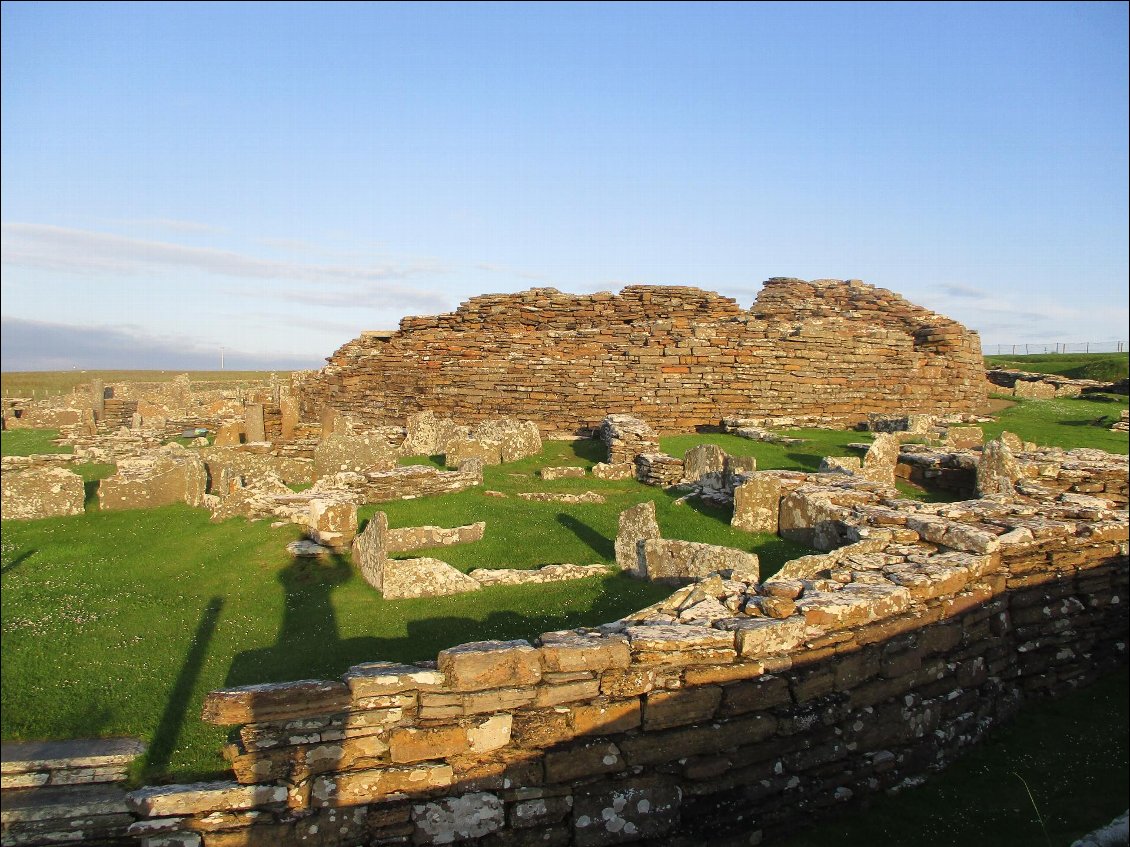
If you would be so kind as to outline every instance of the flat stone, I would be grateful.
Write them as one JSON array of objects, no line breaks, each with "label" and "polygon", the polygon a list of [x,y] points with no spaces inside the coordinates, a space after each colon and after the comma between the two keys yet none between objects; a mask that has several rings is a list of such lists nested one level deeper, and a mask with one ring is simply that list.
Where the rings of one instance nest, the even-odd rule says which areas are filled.
[{"label": "flat stone", "polygon": [[162,786],[153,786],[142,788],[127,795],[127,802],[131,810],[140,815],[148,817],[158,817],[180,815],[192,815],[215,811],[234,811],[287,802],[287,790],[284,786],[264,785],[242,785],[232,782],[212,782]]},{"label": "flat stone", "polygon": [[509,642],[495,641],[473,642],[441,651],[438,655],[438,667],[445,675],[449,686],[455,691],[468,691],[534,685],[541,680],[540,652],[523,639]]}]

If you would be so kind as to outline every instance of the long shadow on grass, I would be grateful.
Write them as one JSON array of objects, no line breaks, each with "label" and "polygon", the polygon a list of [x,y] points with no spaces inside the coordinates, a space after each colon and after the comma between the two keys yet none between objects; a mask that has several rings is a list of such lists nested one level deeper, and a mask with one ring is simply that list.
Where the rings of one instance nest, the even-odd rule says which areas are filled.
[{"label": "long shadow on grass", "polygon": [[38,551],[32,548],[21,553],[10,562],[4,565],[0,569],[0,574],[6,574],[15,569]]},{"label": "long shadow on grass", "polygon": [[168,765],[178,737],[184,724],[194,689],[207,656],[224,601],[222,597],[216,596],[211,599],[203,611],[189,650],[166,704],[163,714],[149,746],[146,758],[147,771],[158,773],[164,770]]},{"label": "long shadow on grass", "polygon": [[571,444],[571,449],[574,455],[578,458],[598,463],[607,461],[607,448],[603,441],[593,438],[576,439]]},{"label": "long shadow on grass", "polygon": [[583,522],[566,513],[558,513],[556,518],[559,523],[576,534],[578,538],[588,546],[599,558],[608,559],[615,557],[614,540],[608,538]]},{"label": "long shadow on grass", "polygon": [[[587,608],[547,609],[531,615],[505,610],[493,612],[482,618],[438,616],[407,621],[404,637],[383,638],[368,636],[341,638],[331,600],[332,590],[352,576],[352,570],[344,557],[332,557],[329,561],[297,560],[282,571],[279,578],[285,591],[283,617],[275,644],[235,655],[224,684],[234,686],[317,677],[326,678],[338,676],[351,665],[378,660],[410,662],[433,658],[438,650],[468,641],[537,637],[542,632],[579,626],[594,620],[612,620],[658,600],[654,586],[620,575],[608,578],[602,591]],[[498,588],[487,591],[504,591],[512,589]],[[613,581],[624,581],[613,587]]]}]

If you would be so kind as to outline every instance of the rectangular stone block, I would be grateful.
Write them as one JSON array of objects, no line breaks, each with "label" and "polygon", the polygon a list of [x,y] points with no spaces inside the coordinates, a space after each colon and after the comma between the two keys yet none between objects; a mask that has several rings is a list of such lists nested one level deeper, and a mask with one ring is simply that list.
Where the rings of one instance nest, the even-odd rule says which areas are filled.
[{"label": "rectangular stone block", "polygon": [[603,671],[612,668],[627,668],[631,658],[627,638],[620,635],[601,636],[580,634],[568,631],[545,633],[540,637],[542,662],[545,672]]},{"label": "rectangular stone block", "polygon": [[143,788],[126,795],[126,802],[133,812],[146,817],[162,817],[248,809],[283,803],[287,801],[287,789],[282,786],[260,785],[242,785],[232,782],[212,782],[162,786],[152,786]]},{"label": "rectangular stone block", "polygon": [[394,763],[402,764],[443,758],[461,753],[469,749],[470,745],[466,730],[458,726],[448,727],[416,728],[397,728],[392,730],[389,743],[391,758]]},{"label": "rectangular stone block", "polygon": [[259,684],[212,691],[205,698],[201,718],[206,722],[219,725],[233,725],[277,721],[313,715],[324,715],[343,711],[349,706],[349,689],[341,682],[317,680],[301,680],[296,682]]},{"label": "rectangular stone block", "polygon": [[414,690],[436,690],[444,685],[444,676],[439,671],[391,662],[371,662],[352,666],[343,678],[354,699],[394,694]]},{"label": "rectangular stone block", "polygon": [[716,712],[721,701],[722,689],[718,686],[704,686],[670,691],[657,691],[647,694],[644,701],[643,720],[643,730],[657,730],[710,720]]},{"label": "rectangular stone block", "polygon": [[496,688],[512,688],[539,683],[541,676],[540,652],[525,641],[517,640],[506,642],[496,641],[474,642],[443,650],[438,654],[438,666],[453,691],[473,691]]},{"label": "rectangular stone block", "polygon": [[328,776],[317,777],[312,784],[310,802],[313,807],[339,806],[349,806],[369,803],[395,793],[403,792],[408,794],[449,786],[453,781],[453,768],[446,763],[411,767],[389,768],[355,771]]},{"label": "rectangular stone block", "polygon": [[608,735],[630,731],[641,725],[642,715],[641,701],[637,698],[620,700],[603,700],[571,707],[572,725],[577,735]]}]

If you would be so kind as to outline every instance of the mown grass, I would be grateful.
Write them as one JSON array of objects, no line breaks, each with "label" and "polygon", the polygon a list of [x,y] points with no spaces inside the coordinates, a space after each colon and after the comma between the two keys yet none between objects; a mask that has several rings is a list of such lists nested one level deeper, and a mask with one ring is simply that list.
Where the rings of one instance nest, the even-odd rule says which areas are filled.
[{"label": "mown grass", "polygon": [[[71,392],[76,386],[89,383],[93,380],[101,380],[107,385],[126,382],[168,382],[181,373],[187,373],[194,382],[231,383],[254,382],[268,379],[272,371],[249,371],[227,370],[215,371],[99,370],[75,371],[54,371],[6,372],[0,373],[0,392],[5,396],[23,397],[59,395]],[[276,371],[277,376],[285,378],[291,372],[285,371]]]},{"label": "mown grass", "polygon": [[1093,685],[1052,700],[1030,701],[1013,721],[992,731],[981,743],[940,774],[931,776],[924,786],[893,796],[877,796],[865,811],[827,821],[800,835],[781,842],[781,847],[867,847],[912,843],[920,847],[951,847],[955,845],[993,845],[997,847],[1025,847],[1048,844],[1036,813],[1038,809],[1053,847],[1064,847],[1124,812],[1129,791],[1127,733],[1130,674],[1124,667]]},{"label": "mown grass", "polygon": [[58,430],[42,429],[13,429],[0,432],[0,454],[7,456],[27,456],[39,454],[68,454],[73,453],[73,448],[69,445],[56,444],[59,434]]},{"label": "mown grass", "polygon": [[1077,353],[1014,355],[993,355],[984,357],[987,368],[1000,367],[1036,373],[1053,374],[1076,379],[1091,379],[1099,381],[1115,381],[1130,376],[1130,353]]},{"label": "mown grass", "polygon": [[982,424],[987,439],[995,437],[1005,430],[1012,432],[1024,440],[1041,445],[1069,448],[1084,447],[1124,454],[1128,452],[1128,433],[1112,432],[1109,427],[1120,418],[1120,410],[1128,407],[1127,397],[1123,395],[1090,395],[1085,398],[1060,398],[1048,400],[1031,400],[1017,399],[1015,404],[1001,411],[994,422]]}]

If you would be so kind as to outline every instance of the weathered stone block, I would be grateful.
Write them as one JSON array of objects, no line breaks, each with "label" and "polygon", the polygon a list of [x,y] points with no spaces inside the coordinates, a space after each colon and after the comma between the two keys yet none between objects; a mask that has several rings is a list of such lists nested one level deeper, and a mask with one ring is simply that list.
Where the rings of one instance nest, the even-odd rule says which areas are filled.
[{"label": "weathered stone block", "polygon": [[444,650],[438,654],[438,667],[445,675],[449,686],[456,691],[472,691],[531,685],[537,684],[541,678],[540,652],[524,640],[506,642],[496,641],[472,642]]},{"label": "weathered stone block", "polygon": [[699,578],[718,571],[737,570],[755,579],[759,571],[759,560],[756,554],[720,546],[701,543],[656,538],[645,540],[642,545],[646,578],[654,580],[667,579],[681,580]]},{"label": "weathered stone block", "polygon": [[318,680],[304,680],[295,682],[259,684],[211,691],[205,698],[201,718],[206,722],[225,726],[285,720],[311,715],[323,715],[343,711],[349,706],[349,690],[343,683]]},{"label": "weathered stone block", "polygon": [[610,742],[595,742],[582,744],[556,751],[547,752],[545,756],[546,780],[551,783],[567,783],[576,779],[621,771],[626,767],[618,747]]},{"label": "weathered stone block", "polygon": [[413,805],[412,810],[412,821],[415,826],[414,840],[415,844],[448,844],[482,837],[503,828],[505,824],[505,808],[502,800],[494,794],[479,792]]},{"label": "weathered stone block", "polygon": [[681,793],[676,787],[645,780],[622,784],[614,788],[576,794],[573,812],[574,843],[579,847],[601,847],[662,836],[674,828],[678,821]]},{"label": "weathered stone block", "polygon": [[127,795],[126,799],[131,811],[147,817],[156,817],[197,814],[215,811],[228,811],[254,808],[286,802],[287,792],[284,786],[242,785],[230,782],[212,782],[162,786],[153,786],[142,788]]},{"label": "weathered stone block", "polygon": [[373,433],[355,435],[337,432],[332,432],[323,438],[314,451],[314,465],[316,479],[342,472],[360,473],[389,470],[396,466],[396,453],[384,437]]},{"label": "weathered stone block", "polygon": [[807,625],[804,617],[796,616],[791,618],[779,619],[752,619],[736,624],[736,645],[741,656],[754,658],[791,652],[804,641]]},{"label": "weathered stone block", "polygon": [[545,633],[540,636],[542,664],[546,672],[602,671],[612,668],[626,668],[630,663],[630,653],[627,638],[621,635],[601,636],[580,634],[568,630],[557,632]]},{"label": "weathered stone block", "polygon": [[776,534],[778,530],[778,519],[780,504],[783,495],[780,479],[773,475],[755,473],[734,488],[734,508],[731,525],[742,530],[761,533]]},{"label": "weathered stone block", "polygon": [[349,806],[368,803],[398,792],[413,793],[452,785],[454,774],[452,766],[444,764],[410,766],[356,771],[316,777],[311,786],[310,802],[313,807],[338,806]]},{"label": "weathered stone block", "polygon": [[577,735],[609,735],[629,731],[640,726],[642,717],[641,701],[634,697],[630,699],[618,700],[595,700],[588,703],[575,705],[570,708],[573,728]]},{"label": "weathered stone block", "polygon": [[348,550],[357,534],[357,508],[354,503],[329,500],[315,497],[309,501],[308,512],[308,523],[311,538],[318,544],[340,551]]},{"label": "weathered stone block", "polygon": [[352,666],[343,678],[354,700],[398,693],[415,690],[434,690],[441,687],[445,681],[443,675],[438,671],[411,665],[378,661]]},{"label": "weathered stone block", "polygon": [[392,730],[389,743],[390,754],[393,762],[401,764],[444,758],[464,752],[471,747],[466,730],[458,726],[415,728],[397,728]]},{"label": "weathered stone block", "polygon": [[643,728],[648,731],[663,729],[710,720],[716,712],[721,701],[722,689],[717,686],[701,686],[671,691],[654,691],[646,695],[644,703],[643,718]]},{"label": "weathered stone block", "polygon": [[4,519],[20,519],[24,520],[82,514],[84,510],[84,483],[81,476],[63,468],[49,467],[18,471],[6,470],[0,477],[0,506]]}]

